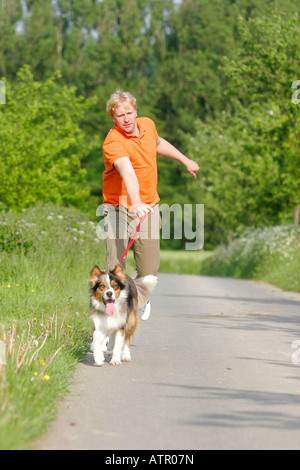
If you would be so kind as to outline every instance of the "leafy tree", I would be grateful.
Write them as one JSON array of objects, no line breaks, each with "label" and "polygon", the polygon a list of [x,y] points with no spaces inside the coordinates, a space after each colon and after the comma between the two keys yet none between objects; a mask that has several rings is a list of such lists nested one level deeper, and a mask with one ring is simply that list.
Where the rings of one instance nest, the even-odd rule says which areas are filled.
[{"label": "leafy tree", "polygon": [[16,33],[16,26],[22,15],[22,10],[21,3],[17,0],[2,0],[0,8],[0,32],[1,30],[0,39],[0,74],[10,78],[16,74],[16,64],[17,60],[16,53],[21,44],[18,36]]},{"label": "leafy tree", "polygon": [[[239,95],[245,104],[252,108],[256,107],[258,124],[256,133],[264,137],[261,147],[267,151],[278,168],[277,193],[281,193],[283,201],[287,203],[281,210],[286,210],[293,205],[297,209],[300,203],[300,131],[299,108],[293,103],[291,85],[300,75],[300,67],[297,58],[299,54],[300,28],[298,15],[290,16],[275,13],[272,17],[249,20],[247,27],[242,20],[240,28],[244,47],[236,63],[227,63],[226,70],[232,77],[231,95],[237,95],[236,90],[239,90]],[[262,101],[269,102],[269,113],[272,119],[262,119],[260,112]]]},{"label": "leafy tree", "polygon": [[266,225],[291,220],[293,207],[297,207],[300,202],[300,169],[299,148],[300,133],[299,108],[291,101],[292,93],[291,85],[300,73],[299,65],[296,60],[300,37],[299,18],[276,14],[271,16],[246,20],[241,19],[240,28],[242,47],[236,59],[226,59],[223,71],[231,79],[227,94],[229,105],[227,110],[222,112],[217,119],[197,123],[197,135],[188,139],[191,154],[199,157],[203,178],[197,187],[207,205],[206,218],[211,224],[210,228],[222,238],[230,239],[241,226]]},{"label": "leafy tree", "polygon": [[84,183],[85,171],[81,167],[81,159],[95,144],[94,140],[88,141],[85,134],[80,126],[80,122],[87,112],[92,101],[75,96],[75,88],[69,88],[59,82],[59,73],[42,83],[35,81],[29,67],[25,66],[18,72],[17,81],[13,87],[8,84],[6,104],[0,107],[0,143],[1,147],[0,162],[0,200],[6,206],[15,210],[33,205],[40,201],[49,201],[61,204],[73,204],[85,207],[89,191]]},{"label": "leafy tree", "polygon": [[[40,83],[49,80],[58,69],[61,74],[60,83],[77,87],[74,96],[97,96],[98,103],[90,104],[82,120],[81,127],[89,140],[97,135],[98,145],[80,155],[81,166],[87,170],[88,184],[97,199],[101,197],[101,174],[103,170],[102,143],[112,123],[105,111],[105,103],[112,92],[119,87],[129,90],[138,97],[139,115],[147,115],[155,120],[159,133],[187,153],[189,148],[188,134],[195,136],[203,123],[207,128],[206,139],[213,138],[212,125],[234,145],[247,128],[249,134],[244,148],[241,141],[235,151],[245,163],[245,155],[251,154],[253,165],[247,164],[243,175],[252,174],[255,167],[263,171],[258,158],[258,151],[265,163],[272,154],[272,165],[276,160],[277,183],[259,186],[263,210],[256,211],[252,202],[251,223],[258,224],[265,220],[276,220],[274,214],[282,214],[290,203],[297,207],[298,190],[293,177],[298,147],[296,105],[283,109],[282,103],[290,101],[273,87],[271,63],[276,69],[278,60],[282,83],[276,84],[283,89],[284,80],[290,81],[285,88],[288,95],[292,81],[298,79],[295,45],[288,51],[288,60],[276,56],[276,50],[283,50],[275,28],[271,31],[269,21],[275,4],[284,18],[292,18],[300,9],[300,0],[164,0],[21,0],[1,0],[0,5],[0,73],[13,90],[17,72],[24,63],[29,64],[34,78]],[[159,158],[159,192],[163,202],[171,203],[179,201],[185,203],[198,201],[201,184],[197,186],[187,178],[183,169],[175,163]],[[231,234],[239,224],[239,211],[232,215],[232,223],[216,227],[212,216],[210,234],[219,236],[229,229]],[[201,170],[198,182],[210,159],[201,155]],[[260,119],[269,123],[272,128],[260,130],[258,123]],[[243,212],[241,224],[246,223],[248,216]],[[224,56],[229,57],[225,69],[222,65]],[[285,191],[275,192],[276,184]],[[260,27],[250,22],[256,20],[260,21]],[[287,121],[281,120],[282,111],[284,117],[290,116]],[[264,29],[265,18],[267,26],[266,35]],[[287,32],[287,45],[291,41]],[[239,23],[238,16],[245,20]],[[294,66],[294,77],[290,77]],[[196,124],[200,117],[202,124]],[[225,117],[219,116],[225,111]]]}]

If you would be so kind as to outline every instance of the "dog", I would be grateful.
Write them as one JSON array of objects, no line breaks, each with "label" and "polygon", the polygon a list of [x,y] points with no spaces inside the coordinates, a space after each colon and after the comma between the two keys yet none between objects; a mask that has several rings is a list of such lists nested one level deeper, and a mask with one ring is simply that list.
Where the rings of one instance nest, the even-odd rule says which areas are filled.
[{"label": "dog", "polygon": [[[121,365],[121,362],[131,362],[130,345],[130,341],[135,332],[138,325],[139,315],[139,309],[145,304],[158,281],[156,276],[150,275],[140,278],[134,280],[129,276],[125,272],[121,265],[117,265],[113,271],[102,271],[96,264],[92,269],[90,275],[90,316],[93,321],[94,329],[91,349],[94,355],[95,364],[101,366],[104,362],[104,352],[108,352],[112,351],[111,365]],[[108,335],[109,339],[108,345],[106,345]]]}]

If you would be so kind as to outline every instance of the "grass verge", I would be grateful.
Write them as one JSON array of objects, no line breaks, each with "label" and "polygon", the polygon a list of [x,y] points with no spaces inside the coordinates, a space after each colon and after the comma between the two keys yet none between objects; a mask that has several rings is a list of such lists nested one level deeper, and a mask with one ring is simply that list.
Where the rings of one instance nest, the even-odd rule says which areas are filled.
[{"label": "grass verge", "polygon": [[160,272],[196,274],[201,274],[203,262],[208,259],[213,255],[213,251],[180,251],[162,250],[160,254]]},{"label": "grass verge", "polygon": [[39,206],[33,209],[23,210],[20,214],[0,213],[0,261],[1,265],[0,290],[0,449],[24,449],[45,430],[49,422],[53,418],[58,400],[67,392],[70,379],[77,363],[86,351],[87,340],[92,329],[89,318],[88,276],[93,264],[104,265],[104,245],[96,236],[96,225],[81,213],[72,209]]},{"label": "grass verge", "polygon": [[281,226],[267,227],[255,229],[247,229],[243,235],[233,241],[227,246],[221,246],[213,251],[161,251],[161,259],[160,272],[199,274],[215,276],[226,276],[265,281],[285,290],[300,292],[300,229],[292,225],[283,225]]},{"label": "grass verge", "polygon": [[222,276],[228,276],[249,279],[262,280],[281,288],[285,290],[300,292],[300,229],[292,225],[284,225],[279,226],[260,228],[254,230],[249,229],[240,237],[235,240],[228,246],[222,246],[215,250],[213,256],[203,261],[201,269],[202,274]]}]

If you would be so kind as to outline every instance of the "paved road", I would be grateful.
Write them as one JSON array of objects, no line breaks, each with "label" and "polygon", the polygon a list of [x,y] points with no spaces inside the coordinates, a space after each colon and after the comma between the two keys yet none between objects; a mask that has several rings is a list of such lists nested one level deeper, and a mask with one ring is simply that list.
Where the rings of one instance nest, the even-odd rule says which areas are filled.
[{"label": "paved road", "polygon": [[39,449],[172,450],[219,449],[300,449],[300,362],[300,342],[296,350],[291,345],[300,338],[300,295],[282,291],[264,283],[199,276],[161,274],[159,284],[152,299],[152,314],[149,320],[141,323],[132,348],[132,362],[115,368],[106,363],[100,368],[95,367],[90,353],[79,365],[71,388],[72,394],[61,404],[58,415],[47,437],[39,443]]}]

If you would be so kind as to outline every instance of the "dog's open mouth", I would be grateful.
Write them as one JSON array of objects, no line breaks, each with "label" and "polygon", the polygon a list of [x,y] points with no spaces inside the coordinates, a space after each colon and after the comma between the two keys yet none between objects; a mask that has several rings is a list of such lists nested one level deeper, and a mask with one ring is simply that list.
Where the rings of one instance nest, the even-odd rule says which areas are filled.
[{"label": "dog's open mouth", "polygon": [[110,299],[106,300],[103,300],[103,302],[104,302],[107,315],[112,316],[114,312],[115,308],[114,304],[114,300]]}]

